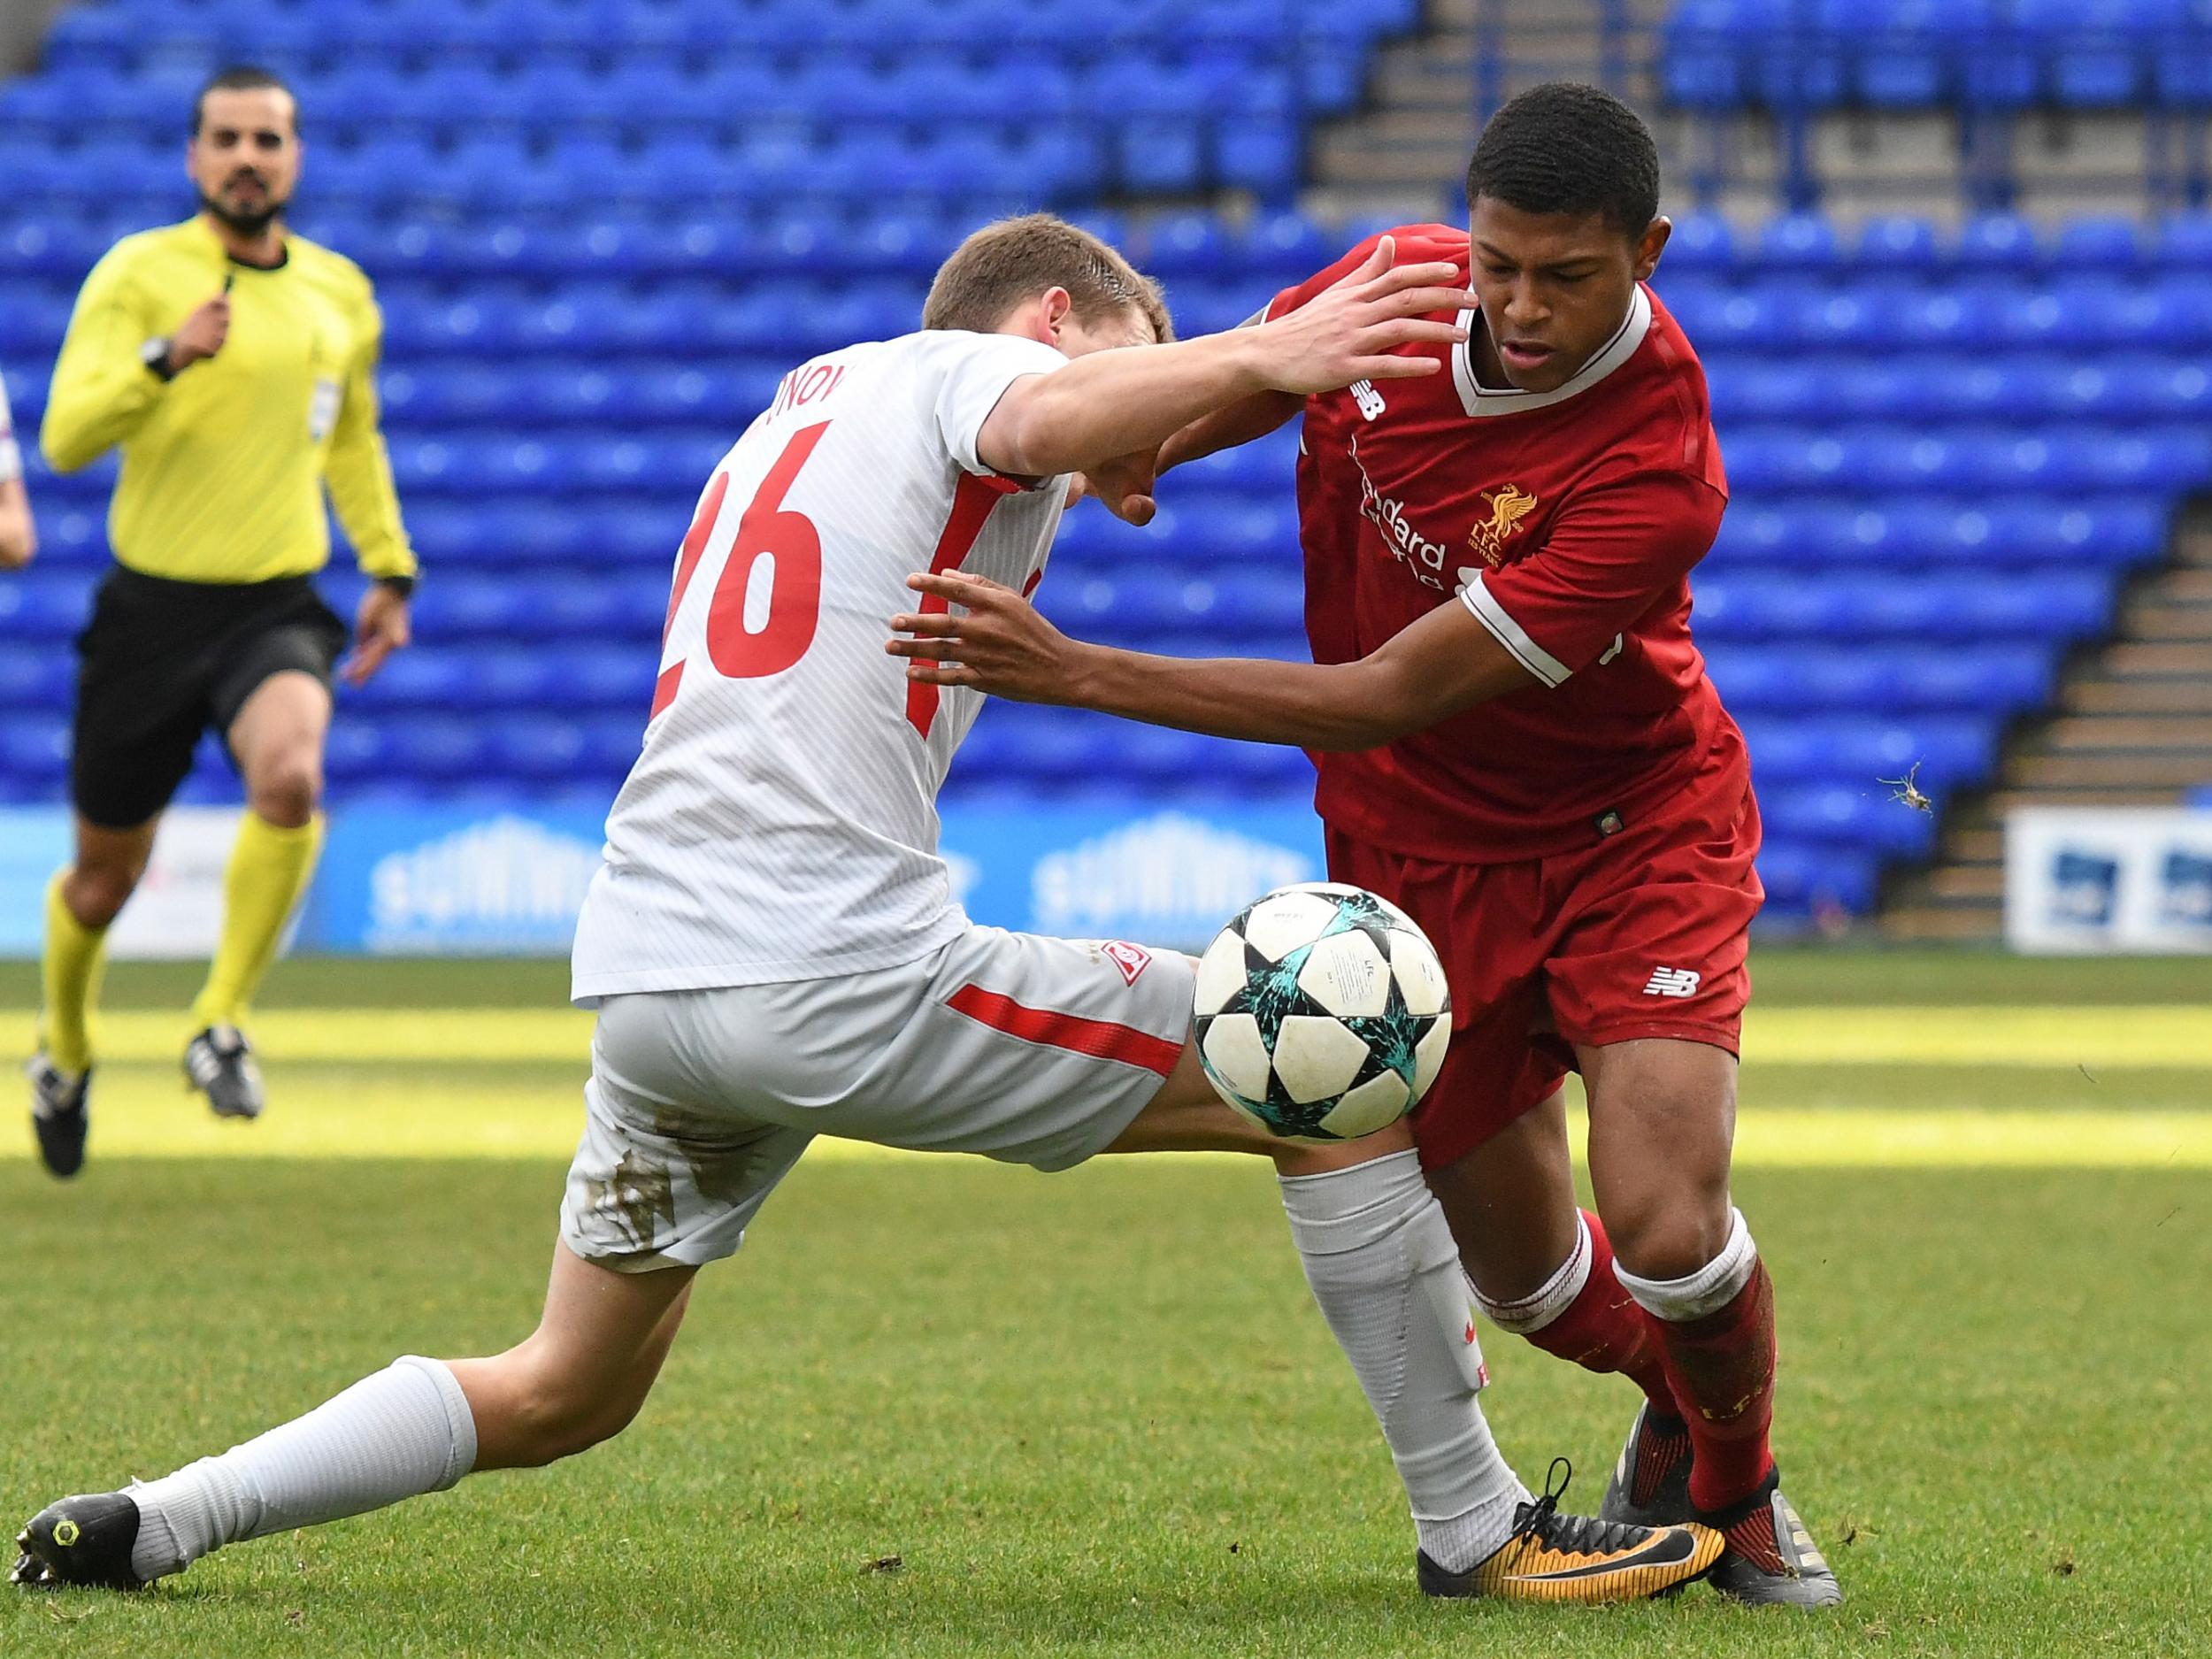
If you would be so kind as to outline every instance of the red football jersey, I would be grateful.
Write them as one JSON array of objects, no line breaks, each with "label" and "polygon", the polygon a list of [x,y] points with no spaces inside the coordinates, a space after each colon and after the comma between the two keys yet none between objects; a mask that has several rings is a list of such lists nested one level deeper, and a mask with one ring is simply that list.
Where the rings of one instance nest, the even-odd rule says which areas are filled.
[{"label": "red football jersey", "polygon": [[[1422,379],[1360,384],[1308,400],[1298,473],[1310,640],[1317,663],[1363,657],[1438,604],[1462,603],[1531,673],[1530,684],[1371,752],[1317,755],[1318,812],[1333,826],[1391,851],[1437,860],[1489,863],[1546,856],[1665,810],[1683,790],[1748,787],[1742,736],[1722,706],[1690,636],[1688,571],[1710,548],[1727,495],[1701,368],[1686,337],[1653,294],[1640,285],[1618,334],[1563,388],[1538,395],[1479,384],[1470,341],[1463,346],[1407,345],[1400,352],[1448,356],[1447,371]],[[1463,229],[1432,224],[1393,232],[1400,262],[1450,261],[1467,275],[1470,240]],[[1371,257],[1371,238],[1330,268],[1274,299],[1268,317],[1294,310]],[[1478,312],[1456,319],[1476,331]]]}]

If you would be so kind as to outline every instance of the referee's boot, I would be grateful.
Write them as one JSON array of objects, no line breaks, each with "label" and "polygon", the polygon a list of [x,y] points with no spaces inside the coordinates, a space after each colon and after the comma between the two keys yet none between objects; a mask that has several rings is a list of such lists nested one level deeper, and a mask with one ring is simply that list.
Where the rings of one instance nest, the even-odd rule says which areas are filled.
[{"label": "referee's boot", "polygon": [[76,1174],[82,1166],[88,1132],[88,1106],[91,1069],[73,1075],[59,1069],[43,1051],[35,1056],[25,1067],[31,1091],[31,1117],[42,1160],[52,1176],[66,1179]]},{"label": "referee's boot", "polygon": [[215,1025],[201,1031],[189,1041],[181,1063],[189,1087],[204,1094],[217,1116],[251,1119],[258,1117],[266,1103],[261,1075],[245,1036],[233,1025]]}]

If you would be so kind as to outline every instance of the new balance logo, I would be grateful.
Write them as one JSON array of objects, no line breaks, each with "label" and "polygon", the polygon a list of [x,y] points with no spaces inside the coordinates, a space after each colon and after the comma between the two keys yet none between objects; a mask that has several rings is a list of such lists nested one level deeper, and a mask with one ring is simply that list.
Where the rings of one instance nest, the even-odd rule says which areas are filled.
[{"label": "new balance logo", "polygon": [[1353,383],[1348,388],[1363,419],[1369,422],[1374,421],[1384,412],[1386,405],[1382,396],[1371,380],[1362,380]]},{"label": "new balance logo", "polygon": [[1697,971],[1659,967],[1655,969],[1643,991],[1643,995],[1675,998],[1684,998],[1694,995],[1700,986],[1701,976]]}]

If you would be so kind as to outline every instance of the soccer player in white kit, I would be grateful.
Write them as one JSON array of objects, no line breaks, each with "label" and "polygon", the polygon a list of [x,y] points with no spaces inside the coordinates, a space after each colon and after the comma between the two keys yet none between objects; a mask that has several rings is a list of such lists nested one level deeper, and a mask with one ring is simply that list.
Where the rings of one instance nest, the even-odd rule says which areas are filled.
[{"label": "soccer player in white kit", "polygon": [[22,480],[21,448],[13,430],[11,411],[4,381],[0,383],[0,572],[19,570],[28,565],[35,554],[37,544],[35,526]]},{"label": "soccer player in white kit", "polygon": [[543,1464],[612,1436],[637,1413],[678,1331],[695,1271],[738,1248],[746,1225],[818,1133],[1063,1169],[1101,1152],[1215,1148],[1273,1156],[1308,1279],[1383,1425],[1417,1521],[1419,1582],[1430,1594],[1593,1601],[1655,1593],[1701,1572],[1719,1548],[1701,1529],[1616,1527],[1558,1513],[1555,1491],[1532,1500],[1492,1443],[1475,1397],[1486,1379],[1455,1248],[1402,1125],[1364,1141],[1316,1148],[1276,1141],[1214,1097],[1191,1043],[1194,964],[1176,952],[1015,934],[972,924],[956,906],[937,845],[936,794],[981,695],[911,682],[882,643],[914,568],[967,570],[1025,590],[1041,575],[1061,511],[1085,488],[1139,519],[1151,509],[1142,463],[1171,432],[1264,388],[1303,393],[1435,366],[1384,352],[1408,340],[1458,338],[1455,326],[1418,318],[1471,303],[1441,264],[1393,269],[1389,246],[1338,288],[1279,322],[1172,345],[1158,291],[1101,241],[1036,215],[979,231],[939,272],[919,334],[836,351],[795,368],[709,480],[679,557],[645,746],[610,816],[605,858],[578,923],[572,991],[598,1011],[584,1134],[570,1173],[542,1322],[523,1343],[490,1359],[403,1358],[294,1422],[156,1481],[51,1504],[23,1530],[18,1582],[134,1587],[227,1543],[347,1516],[450,1486],[471,1471]]}]

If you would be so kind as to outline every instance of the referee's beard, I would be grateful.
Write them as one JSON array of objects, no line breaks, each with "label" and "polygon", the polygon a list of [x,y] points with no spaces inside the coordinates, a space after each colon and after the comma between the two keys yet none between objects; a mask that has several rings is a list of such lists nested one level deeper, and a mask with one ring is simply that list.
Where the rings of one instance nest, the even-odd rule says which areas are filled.
[{"label": "referee's beard", "polygon": [[227,204],[219,197],[202,193],[199,197],[201,208],[242,237],[257,238],[283,215],[288,206],[288,197],[270,197],[250,211]]}]

